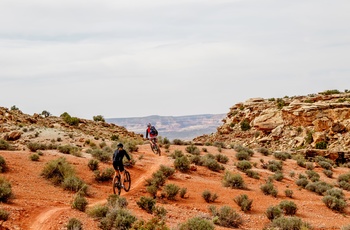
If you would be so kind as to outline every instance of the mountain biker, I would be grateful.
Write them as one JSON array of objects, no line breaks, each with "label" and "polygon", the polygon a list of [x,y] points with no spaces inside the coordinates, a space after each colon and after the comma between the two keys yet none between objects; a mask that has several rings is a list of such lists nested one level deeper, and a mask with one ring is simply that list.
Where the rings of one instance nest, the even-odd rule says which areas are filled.
[{"label": "mountain biker", "polygon": [[146,139],[148,139],[148,135],[150,136],[149,139],[151,141],[152,147],[154,142],[155,144],[157,141],[158,132],[157,131],[154,127],[154,126],[151,125],[151,123],[148,123],[146,131]]},{"label": "mountain biker", "polygon": [[123,145],[122,143],[118,143],[117,148],[114,153],[113,156],[113,167],[115,170],[115,177],[118,173],[120,176],[120,180],[122,184],[121,186],[124,187],[123,183],[124,169],[123,161],[124,155],[128,160],[130,164],[131,160],[131,159],[128,153],[123,149]]}]

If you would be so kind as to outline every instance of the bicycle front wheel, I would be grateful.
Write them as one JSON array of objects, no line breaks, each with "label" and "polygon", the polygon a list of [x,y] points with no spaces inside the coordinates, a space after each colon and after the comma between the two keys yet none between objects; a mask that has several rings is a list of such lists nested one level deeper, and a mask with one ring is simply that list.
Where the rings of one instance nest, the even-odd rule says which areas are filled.
[{"label": "bicycle front wheel", "polygon": [[121,191],[120,182],[120,178],[119,176],[115,176],[113,179],[112,185],[113,189],[113,193],[116,194],[120,195]]},{"label": "bicycle front wheel", "polygon": [[125,175],[123,185],[124,185],[124,189],[127,193],[130,189],[131,185],[131,179],[130,174],[129,172],[125,170]]}]

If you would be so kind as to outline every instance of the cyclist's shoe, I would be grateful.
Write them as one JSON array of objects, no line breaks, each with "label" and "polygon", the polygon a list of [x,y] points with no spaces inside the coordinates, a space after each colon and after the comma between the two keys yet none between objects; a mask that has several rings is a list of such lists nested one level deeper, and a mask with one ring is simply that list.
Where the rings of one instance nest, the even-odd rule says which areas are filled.
[{"label": "cyclist's shoe", "polygon": [[123,184],[121,184],[121,188],[125,189],[123,188],[125,188]]}]

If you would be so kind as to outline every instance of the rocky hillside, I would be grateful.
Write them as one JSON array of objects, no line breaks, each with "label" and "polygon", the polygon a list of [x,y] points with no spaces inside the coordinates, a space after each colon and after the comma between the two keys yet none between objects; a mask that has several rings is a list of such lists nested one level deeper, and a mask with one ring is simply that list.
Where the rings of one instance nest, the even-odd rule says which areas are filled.
[{"label": "rocky hillside", "polygon": [[28,142],[38,142],[48,144],[58,142],[62,144],[71,143],[75,145],[81,146],[88,140],[96,140],[107,141],[113,139],[130,139],[140,140],[142,139],[141,135],[130,132],[123,127],[118,126],[114,124],[110,124],[105,122],[88,120],[77,118],[75,124],[69,124],[61,117],[49,116],[45,116],[37,114],[32,115],[25,114],[17,109],[14,110],[0,107],[0,139],[3,139],[9,142],[14,150],[25,150]]},{"label": "rocky hillside", "polygon": [[239,103],[230,108],[229,112],[221,125],[213,135],[205,135],[195,138],[194,141],[201,144],[208,142],[222,142],[228,145],[234,143],[239,143],[253,148],[264,147],[272,150],[289,151],[298,151],[305,154],[319,154],[329,156],[334,154],[333,158],[349,158],[350,138],[350,92],[342,93],[336,90],[331,90],[320,93],[306,96],[287,97],[278,99],[272,98],[269,99],[257,98],[250,99],[245,102]]}]

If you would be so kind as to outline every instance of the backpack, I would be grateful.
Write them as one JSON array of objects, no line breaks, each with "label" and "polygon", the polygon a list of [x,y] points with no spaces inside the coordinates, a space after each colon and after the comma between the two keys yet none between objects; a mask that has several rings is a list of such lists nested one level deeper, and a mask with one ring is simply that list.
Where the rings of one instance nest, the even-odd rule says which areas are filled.
[{"label": "backpack", "polygon": [[150,129],[150,134],[153,135],[158,135],[158,132],[154,126],[151,126]]}]

